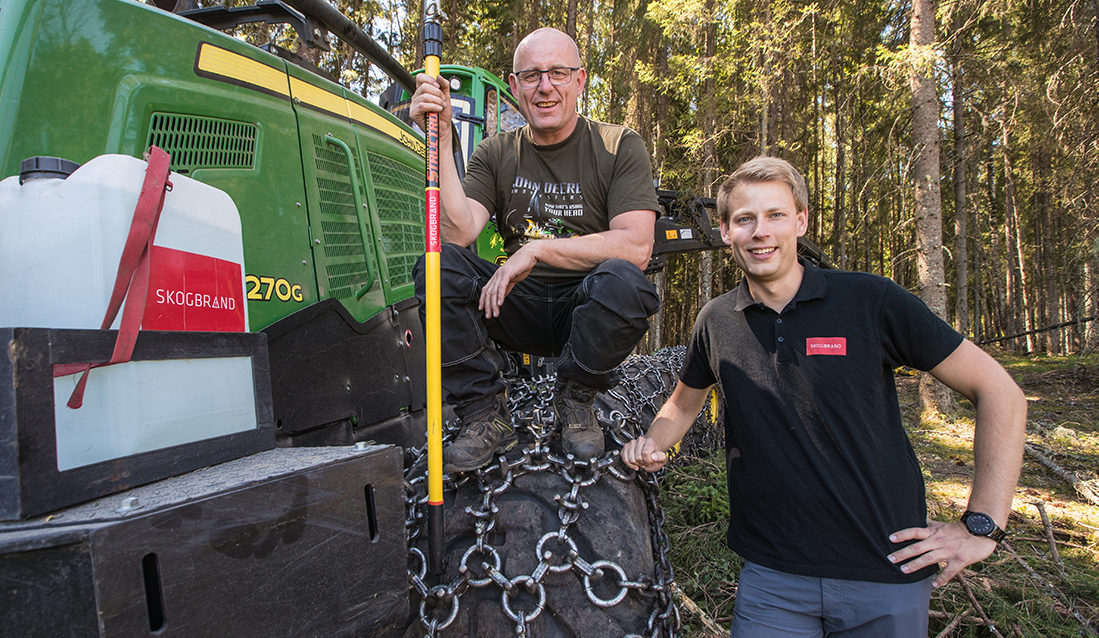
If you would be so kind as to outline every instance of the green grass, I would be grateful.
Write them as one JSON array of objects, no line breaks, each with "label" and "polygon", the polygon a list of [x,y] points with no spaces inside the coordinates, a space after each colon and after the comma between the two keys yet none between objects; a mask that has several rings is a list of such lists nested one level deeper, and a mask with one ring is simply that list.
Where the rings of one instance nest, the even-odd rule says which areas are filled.
[{"label": "green grass", "polygon": [[[732,616],[736,578],[744,561],[724,545],[729,513],[723,452],[718,451],[708,457],[689,460],[688,464],[669,468],[661,482],[661,500],[667,517],[665,529],[670,541],[670,558],[676,569],[676,579],[683,592],[694,601],[713,619],[727,627]],[[701,623],[684,615],[685,636],[700,635]]]},{"label": "green grass", "polygon": [[[1088,635],[1074,611],[1099,630],[1099,509],[1080,496],[1068,483],[1027,456],[1014,502],[1008,545],[1039,577],[1032,576],[1011,553],[1002,549],[988,559],[963,572],[974,599],[1003,636],[1072,637]],[[662,502],[666,511],[672,558],[680,588],[711,618],[728,628],[735,599],[735,580],[743,561],[723,544],[728,517],[723,453],[717,450],[710,456],[682,459],[662,479]],[[1099,354],[1085,357],[998,357],[1028,395],[1028,442],[1083,480],[1095,479],[1099,463]],[[902,411],[912,444],[923,466],[931,517],[954,521],[965,509],[973,467],[972,442],[974,412],[967,401],[962,401],[959,413],[920,423],[914,376],[900,375],[898,381]],[[932,594],[930,636],[937,636],[956,615],[969,610],[965,620],[948,635],[970,637],[994,635],[980,623],[970,598],[957,578]],[[1048,514],[1061,563],[1054,560],[1036,504],[1040,502]],[[701,623],[685,615],[685,636],[702,636]],[[1092,485],[1099,492],[1099,479]]]},{"label": "green grass", "polygon": [[1039,374],[1052,371],[1062,372],[1076,368],[1089,369],[1099,368],[1099,354],[1057,356],[1041,355],[1019,355],[1004,353],[993,353],[997,360],[1011,373]]}]

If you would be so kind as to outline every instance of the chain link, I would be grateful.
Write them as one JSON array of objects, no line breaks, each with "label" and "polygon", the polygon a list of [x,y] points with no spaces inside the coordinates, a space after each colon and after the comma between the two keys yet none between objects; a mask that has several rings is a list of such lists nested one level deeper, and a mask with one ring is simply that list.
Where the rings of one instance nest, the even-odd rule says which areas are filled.
[{"label": "chain link", "polygon": [[[632,592],[652,593],[653,605],[646,622],[647,637],[675,636],[680,626],[680,616],[672,595],[673,569],[668,554],[668,538],[663,529],[665,515],[659,505],[657,476],[636,472],[617,462],[619,447],[644,432],[662,402],[670,395],[686,350],[681,347],[664,349],[651,356],[632,356],[619,367],[620,383],[596,399],[596,415],[615,444],[597,459],[585,461],[551,451],[550,442],[557,430],[552,411],[555,374],[524,378],[508,375],[508,405],[516,430],[528,432],[531,441],[512,459],[502,456],[475,472],[444,476],[445,487],[452,490],[471,482],[480,495],[479,502],[463,509],[474,521],[475,541],[462,555],[454,581],[427,586],[427,559],[417,544],[426,544],[426,445],[409,451],[405,480],[406,528],[409,544],[408,577],[413,598],[419,600],[419,620],[427,636],[435,636],[453,623],[459,614],[461,595],[470,588],[500,588],[503,612],[513,623],[515,636],[530,636],[531,624],[546,608],[546,574],[573,572],[581,582],[586,597],[595,607],[608,608],[619,604]],[[583,557],[571,533],[590,505],[582,495],[582,489],[607,479],[638,483],[645,498],[654,564],[653,573],[630,576],[620,564],[606,557]],[[537,562],[531,573],[508,577],[501,571],[501,554],[488,542],[500,511],[495,499],[506,493],[520,476],[541,472],[556,473],[566,482],[567,490],[553,495],[559,526],[544,533],[532,548]],[[444,443],[456,437],[460,423],[444,422]]]}]

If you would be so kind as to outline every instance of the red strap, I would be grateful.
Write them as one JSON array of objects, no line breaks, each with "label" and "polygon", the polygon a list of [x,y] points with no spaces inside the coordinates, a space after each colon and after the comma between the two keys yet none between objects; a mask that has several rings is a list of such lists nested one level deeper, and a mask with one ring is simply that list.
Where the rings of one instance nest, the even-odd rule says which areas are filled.
[{"label": "red strap", "polygon": [[150,254],[166,193],[172,186],[169,177],[170,156],[164,151],[153,145],[146,154],[148,165],[125,245],[123,249],[112,293],[101,329],[109,330],[125,298],[126,302],[110,361],[106,363],[80,363],[58,364],[53,366],[54,378],[83,372],[67,404],[69,408],[76,409],[82,406],[89,369],[129,361],[134,348],[146,305],[150,270]]}]

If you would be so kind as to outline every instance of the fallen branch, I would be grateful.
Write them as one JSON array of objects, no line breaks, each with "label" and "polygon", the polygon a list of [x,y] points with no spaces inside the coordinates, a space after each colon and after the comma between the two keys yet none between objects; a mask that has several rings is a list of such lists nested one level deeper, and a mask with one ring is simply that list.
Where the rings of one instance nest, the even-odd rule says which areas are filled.
[{"label": "fallen branch", "polygon": [[1034,500],[1030,502],[1038,509],[1043,526],[1047,542],[1050,549],[1050,553],[1062,577],[1067,577],[1063,563],[1059,555],[1056,539],[1054,538],[1053,529],[1045,509],[1043,501],[1038,500]]},{"label": "fallen branch", "polygon": [[1025,449],[1026,453],[1033,457],[1044,466],[1071,484],[1078,493],[1093,504],[1099,506],[1099,497],[1086,481],[1082,480],[1073,473],[1061,467],[1040,452],[1032,444],[1027,443]]},{"label": "fallen branch", "polygon": [[1027,572],[1037,586],[1059,602],[1079,621],[1088,635],[1099,635],[1088,619],[1083,616],[1054,585],[1040,575],[1013,549],[1008,542],[1004,541],[999,545],[1002,549],[1012,555],[1015,559]]},{"label": "fallen branch", "polygon": [[977,341],[977,345],[984,345],[1012,339],[1066,327],[1078,325],[1095,320],[1099,317],[1095,316],[1090,316],[1074,320],[1067,321],[1052,325],[1004,336]]},{"label": "fallen branch", "polygon": [[967,607],[966,609],[954,616],[953,618],[935,638],[945,638],[958,627],[959,624],[971,613],[972,609]]},{"label": "fallen branch", "polygon": [[[1028,443],[1036,448],[1041,453],[1049,455],[1057,455],[1062,457],[1069,458],[1085,463],[1091,463],[1093,458],[1081,454],[1060,450],[1056,450],[1049,446],[1039,443],[1028,441]],[[1037,424],[1039,428],[1049,431],[1053,430],[1052,427],[1040,424]],[[1033,421],[1030,423],[1037,423]]]},{"label": "fallen branch", "polygon": [[[981,618],[972,616],[972,609],[967,607],[965,612],[968,612],[965,617],[959,621],[959,624],[966,625],[981,626],[985,625],[985,621]],[[931,610],[928,617],[942,620],[955,618],[954,616],[946,612]]]},{"label": "fallen branch", "polygon": [[[1058,544],[1071,548],[1086,551],[1099,556],[1099,550],[1092,546],[1087,546],[1059,539]],[[1012,539],[1017,542],[1023,542],[1040,543],[1047,539],[1034,536],[1023,536],[1012,534]],[[1069,538],[1073,538],[1073,535],[1060,530],[1054,530],[1055,539],[1058,535]]]},{"label": "fallen branch", "polygon": [[998,630],[993,622],[986,613],[974,594],[964,574],[958,573],[956,577],[961,585],[970,601],[973,606],[973,610],[985,621],[986,626],[991,633],[999,638],[1005,638]]},{"label": "fallen branch", "polygon": [[677,583],[673,583],[673,594],[679,603],[693,616],[699,618],[705,629],[703,636],[724,638],[729,633],[715,622],[690,598],[684,593]]}]

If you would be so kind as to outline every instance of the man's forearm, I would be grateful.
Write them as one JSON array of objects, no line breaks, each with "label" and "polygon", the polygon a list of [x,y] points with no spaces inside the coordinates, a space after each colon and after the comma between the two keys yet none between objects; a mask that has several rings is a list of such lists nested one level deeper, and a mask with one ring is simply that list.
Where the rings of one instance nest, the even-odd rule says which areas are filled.
[{"label": "man's forearm", "polygon": [[[638,229],[620,229],[612,228],[606,231],[580,236],[566,238],[533,240],[520,248],[529,252],[540,263],[567,270],[588,271],[608,259],[619,258],[631,262],[643,270],[647,265],[652,253],[652,231],[650,223],[647,228]],[[651,211],[643,211],[651,215]]]},{"label": "man's forearm", "polygon": [[702,389],[692,388],[679,381],[672,395],[663,405],[654,419],[645,437],[653,441],[659,451],[666,451],[679,442],[691,427],[702,408],[709,393],[709,388]]},{"label": "man's forearm", "polygon": [[1026,401],[1021,391],[1013,383],[990,396],[976,398],[977,413],[974,437],[974,477],[969,503],[969,509],[989,514],[1002,528],[1006,525],[1021,468],[1025,439]]},{"label": "man's forearm", "polygon": [[1025,437],[1026,415],[1026,398],[1008,373],[993,359],[968,340],[964,340],[953,353],[931,371],[933,376],[968,398],[974,405],[977,413],[974,436],[975,469],[969,505],[970,509],[987,514],[1003,527],[1006,523],[1021,467]]}]

